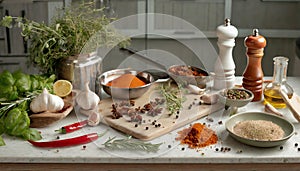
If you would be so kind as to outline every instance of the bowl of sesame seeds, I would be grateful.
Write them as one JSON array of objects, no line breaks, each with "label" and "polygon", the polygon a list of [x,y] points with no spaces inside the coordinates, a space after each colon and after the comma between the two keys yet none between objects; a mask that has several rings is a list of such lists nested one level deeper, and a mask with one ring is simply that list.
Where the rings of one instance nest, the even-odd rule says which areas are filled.
[{"label": "bowl of sesame seeds", "polygon": [[226,129],[231,137],[240,142],[249,145],[259,147],[271,147],[278,146],[283,144],[290,138],[294,135],[295,129],[293,124],[287,120],[281,117],[274,115],[262,112],[246,112],[244,113],[240,113],[232,116],[226,121],[225,125]]}]

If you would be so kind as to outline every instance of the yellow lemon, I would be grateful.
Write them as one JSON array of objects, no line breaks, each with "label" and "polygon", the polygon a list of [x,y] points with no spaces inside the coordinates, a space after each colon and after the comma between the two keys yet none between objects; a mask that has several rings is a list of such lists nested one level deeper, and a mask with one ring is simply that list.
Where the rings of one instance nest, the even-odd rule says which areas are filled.
[{"label": "yellow lemon", "polygon": [[73,88],[72,83],[67,80],[57,80],[53,85],[53,90],[55,95],[62,97],[66,97],[67,96],[71,93],[72,89]]}]

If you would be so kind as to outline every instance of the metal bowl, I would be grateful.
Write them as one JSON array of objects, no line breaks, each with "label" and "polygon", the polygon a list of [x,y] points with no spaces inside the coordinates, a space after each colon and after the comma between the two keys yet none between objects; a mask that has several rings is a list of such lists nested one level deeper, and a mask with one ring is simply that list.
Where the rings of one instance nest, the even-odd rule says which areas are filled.
[{"label": "metal bowl", "polygon": [[[99,76],[99,81],[105,92],[113,98],[122,99],[134,99],[139,97],[146,93],[150,87],[155,81],[153,77],[150,73],[146,72],[141,72],[130,69],[114,69],[116,70],[112,70],[105,72]],[[109,86],[106,84],[124,74],[130,74],[134,75],[146,83],[145,85],[139,87],[133,88],[121,88]]]},{"label": "metal bowl", "polygon": [[[193,66],[185,65],[172,65],[174,66],[170,66],[167,71],[171,78],[172,78],[178,83],[182,85],[186,85],[190,84],[198,86],[200,88],[206,88],[208,82],[212,80],[212,79],[208,72],[204,70]],[[188,74],[188,72],[189,72],[198,73],[196,74]]]},{"label": "metal bowl", "polygon": [[[220,97],[219,99],[224,105],[225,103],[225,109],[228,109],[230,107],[242,107],[246,105],[253,100],[254,96],[252,92],[246,89],[240,88],[228,88],[230,89],[225,89],[219,93]],[[226,95],[228,90],[238,90],[245,91],[248,95],[249,93],[249,98],[245,99],[232,99],[227,97]]]}]

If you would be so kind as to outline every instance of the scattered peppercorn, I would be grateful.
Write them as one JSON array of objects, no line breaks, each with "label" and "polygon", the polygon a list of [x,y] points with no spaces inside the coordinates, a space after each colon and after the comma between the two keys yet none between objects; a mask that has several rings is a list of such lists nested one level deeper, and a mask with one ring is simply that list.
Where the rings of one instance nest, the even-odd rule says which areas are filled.
[{"label": "scattered peppercorn", "polygon": [[218,147],[217,149],[216,147],[215,151],[219,151]]},{"label": "scattered peppercorn", "polygon": [[176,115],[176,119],[180,118],[179,117],[179,115]]},{"label": "scattered peppercorn", "polygon": [[135,127],[138,127],[138,124],[135,124]]},{"label": "scattered peppercorn", "polygon": [[161,124],[158,124],[158,127],[161,127]]},{"label": "scattered peppercorn", "polygon": [[60,139],[59,135],[58,137],[57,135],[56,139]]},{"label": "scattered peppercorn", "polygon": [[184,151],[185,149],[183,146],[181,150]]},{"label": "scattered peppercorn", "polygon": [[298,145],[298,143],[295,143],[295,147],[299,146]]},{"label": "scattered peppercorn", "polygon": [[237,153],[242,153],[242,150],[237,150]]},{"label": "scattered peppercorn", "polygon": [[146,127],[144,128],[147,130],[150,128]]},{"label": "scattered peppercorn", "polygon": [[220,125],[224,123],[221,121],[218,122],[219,126]]},{"label": "scattered peppercorn", "polygon": [[280,146],[280,150],[284,149],[283,148],[283,146]]},{"label": "scattered peppercorn", "polygon": [[298,148],[298,151],[300,151],[300,148]]},{"label": "scattered peppercorn", "polygon": [[83,145],[82,148],[84,151],[86,149],[86,145]]},{"label": "scattered peppercorn", "polygon": [[171,148],[171,145],[168,145],[168,148]]}]

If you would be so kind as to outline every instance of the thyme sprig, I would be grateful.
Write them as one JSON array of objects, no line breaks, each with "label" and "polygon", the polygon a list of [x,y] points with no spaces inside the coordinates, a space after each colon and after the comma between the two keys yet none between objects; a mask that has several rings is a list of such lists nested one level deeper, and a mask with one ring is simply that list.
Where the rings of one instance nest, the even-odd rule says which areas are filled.
[{"label": "thyme sprig", "polygon": [[126,137],[128,138],[124,138],[116,139],[116,137],[110,138],[102,145],[106,146],[104,147],[111,150],[132,150],[141,151],[152,152],[156,152],[158,151],[160,146],[163,143],[154,144],[147,142],[145,142],[134,139],[133,140],[131,136]]},{"label": "thyme sprig", "polygon": [[166,83],[161,85],[160,87],[160,91],[162,95],[163,95],[166,100],[167,108],[170,113],[170,115],[176,114],[182,107],[182,103],[183,103],[185,99],[182,97],[180,93],[181,91],[180,85],[176,87],[171,85],[171,81],[169,81]]}]

